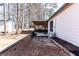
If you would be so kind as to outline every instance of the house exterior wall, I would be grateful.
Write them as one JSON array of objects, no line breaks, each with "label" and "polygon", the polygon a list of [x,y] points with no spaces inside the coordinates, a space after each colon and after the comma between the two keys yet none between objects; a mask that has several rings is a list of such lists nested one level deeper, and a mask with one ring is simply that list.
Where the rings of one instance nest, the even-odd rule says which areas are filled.
[{"label": "house exterior wall", "polygon": [[79,47],[79,4],[73,4],[59,14],[55,17],[52,19],[56,18],[55,21],[56,21],[55,26],[56,32],[56,36],[60,38],[73,44]]}]

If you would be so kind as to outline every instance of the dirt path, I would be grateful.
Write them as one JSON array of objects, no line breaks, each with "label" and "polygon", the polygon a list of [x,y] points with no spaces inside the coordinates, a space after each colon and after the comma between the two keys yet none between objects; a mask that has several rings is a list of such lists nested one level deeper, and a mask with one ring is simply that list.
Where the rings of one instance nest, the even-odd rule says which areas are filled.
[{"label": "dirt path", "polygon": [[69,56],[69,54],[65,51],[53,43],[51,43],[51,41],[46,37],[37,37],[33,38],[29,37],[25,37],[24,39],[19,42],[14,46],[10,48],[4,52],[0,54],[2,56]]}]

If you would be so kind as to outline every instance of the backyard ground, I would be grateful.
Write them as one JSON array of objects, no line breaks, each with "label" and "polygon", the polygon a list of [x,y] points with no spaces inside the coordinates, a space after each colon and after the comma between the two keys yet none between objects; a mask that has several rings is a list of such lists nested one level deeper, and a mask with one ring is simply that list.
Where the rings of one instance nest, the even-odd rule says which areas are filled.
[{"label": "backyard ground", "polygon": [[[51,40],[47,38],[49,37],[30,37],[29,35],[25,37],[20,41],[13,46],[6,50],[0,54],[2,56],[70,56],[70,54],[62,48],[61,48],[57,45],[50,41]],[[11,39],[6,39],[7,41]],[[14,38],[13,40],[15,40]],[[1,46],[1,42],[0,44]],[[5,40],[5,42],[6,42],[6,41]]]},{"label": "backyard ground", "polygon": [[18,42],[23,39],[23,38],[28,36],[31,31],[24,31],[19,34],[19,35],[7,33],[5,36],[4,33],[0,33],[0,53],[4,51],[10,47],[14,44]]}]

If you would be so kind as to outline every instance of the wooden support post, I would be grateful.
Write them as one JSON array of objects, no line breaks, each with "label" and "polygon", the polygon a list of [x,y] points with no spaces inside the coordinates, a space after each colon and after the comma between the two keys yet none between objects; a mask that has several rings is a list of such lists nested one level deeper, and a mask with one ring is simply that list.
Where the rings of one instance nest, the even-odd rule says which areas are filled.
[{"label": "wooden support post", "polygon": [[35,31],[35,24],[33,26]]}]

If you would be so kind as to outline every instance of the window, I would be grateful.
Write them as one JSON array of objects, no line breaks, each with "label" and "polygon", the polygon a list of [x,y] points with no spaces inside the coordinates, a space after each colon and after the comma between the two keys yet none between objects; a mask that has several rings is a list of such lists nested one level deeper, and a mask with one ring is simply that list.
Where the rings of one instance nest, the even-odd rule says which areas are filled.
[{"label": "window", "polygon": [[51,21],[50,24],[50,31],[53,32],[53,21]]}]

